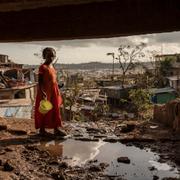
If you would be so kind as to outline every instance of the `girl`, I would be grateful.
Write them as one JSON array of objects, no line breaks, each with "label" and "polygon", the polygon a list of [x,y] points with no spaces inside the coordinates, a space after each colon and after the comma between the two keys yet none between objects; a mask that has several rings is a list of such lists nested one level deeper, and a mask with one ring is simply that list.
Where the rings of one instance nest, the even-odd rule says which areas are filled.
[{"label": "girl", "polygon": [[[62,136],[66,136],[66,133],[62,130],[59,129],[59,127],[62,127],[62,119],[60,113],[60,107],[62,104],[62,100],[58,86],[56,74],[56,72],[52,65],[52,63],[56,57],[56,53],[54,49],[48,47],[43,50],[42,55],[44,60],[45,60],[43,64],[39,67],[39,71],[38,86],[36,101],[35,106],[35,128],[40,130],[40,134],[42,135],[46,135],[48,134],[45,129],[45,128],[49,128],[54,129],[54,134]],[[40,113],[38,109],[39,109],[40,101],[45,98],[52,103],[53,107],[48,113],[44,115]]]}]

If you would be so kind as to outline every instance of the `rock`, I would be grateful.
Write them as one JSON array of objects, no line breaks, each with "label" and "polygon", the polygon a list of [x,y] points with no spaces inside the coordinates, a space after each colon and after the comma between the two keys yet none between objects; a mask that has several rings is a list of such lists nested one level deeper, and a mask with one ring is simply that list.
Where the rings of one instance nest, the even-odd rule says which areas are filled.
[{"label": "rock", "polygon": [[27,149],[31,151],[33,151],[38,150],[37,146],[33,145],[27,145],[26,148]]},{"label": "rock", "polygon": [[7,147],[4,149],[6,152],[13,152],[15,150],[13,148]]},{"label": "rock", "polygon": [[83,137],[83,134],[75,134],[72,136],[77,137]]},{"label": "rock", "polygon": [[59,168],[67,169],[69,167],[67,162],[63,162],[59,163]]},{"label": "rock", "polygon": [[9,129],[8,132],[15,135],[27,135],[27,132],[23,130],[21,130]]},{"label": "rock", "polygon": [[101,129],[97,128],[86,127],[86,131],[89,133],[100,133],[105,134],[106,132],[106,130],[105,129]]},{"label": "rock", "polygon": [[158,176],[154,175],[153,178],[153,180],[158,180],[160,178]]},{"label": "rock", "polygon": [[127,133],[133,131],[135,129],[135,125],[133,124],[126,124],[120,127],[121,128],[120,131],[122,133]]},{"label": "rock", "polygon": [[0,158],[0,166],[2,166],[2,160]]},{"label": "rock", "polygon": [[66,180],[66,177],[60,172],[54,172],[52,173],[51,174],[52,178],[55,180]]},{"label": "rock", "polygon": [[107,163],[101,163],[99,164],[102,169],[104,169],[110,165]]},{"label": "rock", "polygon": [[14,167],[9,163],[11,162],[6,161],[6,162],[3,166],[3,170],[6,171],[13,171],[14,169]]},{"label": "rock", "polygon": [[5,125],[0,125],[0,131],[5,130],[7,130],[7,126]]},{"label": "rock", "polygon": [[0,155],[4,155],[6,153],[4,149],[1,149],[0,151]]},{"label": "rock", "polygon": [[96,159],[94,160],[89,160],[88,162],[89,164],[96,163],[99,161]]},{"label": "rock", "polygon": [[152,166],[148,168],[150,171],[153,171],[157,169],[153,166]]},{"label": "rock", "polygon": [[100,164],[99,166],[97,165],[91,165],[89,169],[90,171],[97,172],[102,171]]},{"label": "rock", "polygon": [[51,162],[50,160],[49,165],[54,165],[55,166],[59,165],[59,162],[55,160],[52,161]]},{"label": "rock", "polygon": [[179,180],[179,178],[166,177],[161,180]]},{"label": "rock", "polygon": [[107,136],[102,134],[98,134],[100,135],[94,135],[94,138],[107,138]]},{"label": "rock", "polygon": [[87,138],[83,137],[81,138],[75,138],[75,140],[84,141],[93,141],[98,142],[100,140],[96,138],[90,138],[92,137]]},{"label": "rock", "polygon": [[176,164],[180,165],[180,152],[178,151],[176,151],[176,155],[175,162]]},{"label": "rock", "polygon": [[119,139],[115,138],[106,138],[102,141],[107,142],[114,143],[118,142]]},{"label": "rock", "polygon": [[118,157],[117,160],[117,162],[122,163],[130,164],[130,159],[127,157]]}]

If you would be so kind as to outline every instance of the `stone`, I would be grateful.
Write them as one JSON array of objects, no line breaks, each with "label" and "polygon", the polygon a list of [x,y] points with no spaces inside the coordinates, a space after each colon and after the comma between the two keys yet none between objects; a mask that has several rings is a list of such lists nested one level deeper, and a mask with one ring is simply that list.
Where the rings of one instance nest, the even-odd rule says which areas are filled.
[{"label": "stone", "polygon": [[130,164],[130,159],[127,157],[118,157],[117,160],[117,162],[122,163]]},{"label": "stone", "polygon": [[66,180],[66,177],[64,176],[65,175],[60,172],[54,172],[52,173],[51,174],[52,178],[55,180]]},{"label": "stone", "polygon": [[59,168],[67,169],[69,167],[67,162],[60,162],[59,164]]},{"label": "stone", "polygon": [[116,138],[106,138],[102,141],[107,142],[114,143],[118,142],[118,139]]},{"label": "stone", "polygon": [[7,147],[4,149],[6,152],[13,152],[15,150],[13,148]]},{"label": "stone", "polygon": [[89,168],[90,171],[97,172],[102,171],[101,166],[97,165],[91,165]]},{"label": "stone", "polygon": [[98,138],[94,138],[88,137],[90,138],[83,137],[81,138],[75,138],[75,140],[84,141],[93,141],[98,142],[100,140]]},{"label": "stone", "polygon": [[99,161],[96,159],[94,160],[89,160],[88,162],[89,164],[96,163]]},{"label": "stone", "polygon": [[154,175],[153,178],[153,180],[158,180],[160,178],[158,176]]},{"label": "stone", "polygon": [[7,130],[7,126],[5,125],[0,125],[0,131]]},{"label": "stone", "polygon": [[99,164],[102,169],[104,169],[110,165],[107,163],[101,163]]},{"label": "stone", "polygon": [[0,151],[0,155],[4,155],[6,153],[4,149],[1,149]]},{"label": "stone", "polygon": [[27,132],[24,130],[19,130],[11,129],[7,131],[12,134],[21,136],[22,135],[27,135]]},{"label": "stone", "polygon": [[157,169],[153,166],[152,166],[148,168],[150,171],[153,171]]},{"label": "stone", "polygon": [[10,162],[6,161],[6,162],[3,166],[3,170],[6,171],[13,171],[14,169],[14,168],[11,164]]},{"label": "stone", "polygon": [[105,129],[101,129],[97,128],[86,127],[87,132],[90,133],[100,133],[105,134],[106,132],[106,130]]},{"label": "stone", "polygon": [[26,148],[27,149],[31,151],[33,151],[38,150],[37,146],[33,145],[27,145]]},{"label": "stone", "polygon": [[54,165],[55,166],[59,165],[59,162],[55,160],[52,161],[51,162],[50,160],[49,165]]},{"label": "stone", "polygon": [[133,124],[126,124],[120,127],[121,128],[120,131],[122,133],[127,133],[133,131],[135,129],[135,125]]}]

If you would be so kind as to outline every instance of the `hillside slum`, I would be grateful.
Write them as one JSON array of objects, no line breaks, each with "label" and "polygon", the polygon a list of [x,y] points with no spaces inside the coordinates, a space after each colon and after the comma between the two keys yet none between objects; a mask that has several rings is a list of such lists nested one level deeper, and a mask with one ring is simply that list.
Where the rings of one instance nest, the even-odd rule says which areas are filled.
[{"label": "hillside slum", "polygon": [[[9,60],[7,56],[3,56],[1,63],[2,67],[1,76],[1,91],[0,95],[5,94],[0,99],[0,110],[1,114],[0,123],[0,179],[79,179],[129,179],[137,180],[142,179],[150,180],[154,179],[180,179],[180,160],[179,111],[179,102],[177,90],[177,84],[173,83],[172,78],[167,78],[171,83],[167,86],[148,88],[152,92],[147,94],[146,89],[152,78],[150,71],[155,71],[150,68],[144,70],[141,74],[131,73],[127,75],[127,78],[124,86],[119,85],[122,81],[119,70],[115,69],[112,76],[112,70],[104,70],[99,69],[81,70],[66,69],[61,66],[56,66],[58,73],[58,80],[61,85],[61,92],[64,104],[61,108],[64,128],[68,135],[64,137],[56,136],[49,129],[49,135],[45,137],[39,136],[34,127],[33,111],[36,92],[37,70],[30,66],[23,69],[23,65],[16,64]],[[144,82],[145,78],[146,72],[149,76],[148,81]]]}]

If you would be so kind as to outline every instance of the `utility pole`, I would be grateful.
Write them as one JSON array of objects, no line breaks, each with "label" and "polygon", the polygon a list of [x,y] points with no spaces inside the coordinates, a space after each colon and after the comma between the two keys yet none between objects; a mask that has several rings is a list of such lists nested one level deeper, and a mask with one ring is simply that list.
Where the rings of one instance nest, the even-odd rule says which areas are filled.
[{"label": "utility pole", "polygon": [[115,54],[113,53],[108,53],[105,55],[110,56],[108,55],[112,56],[113,60],[112,73],[112,78],[114,81],[114,64]]}]

